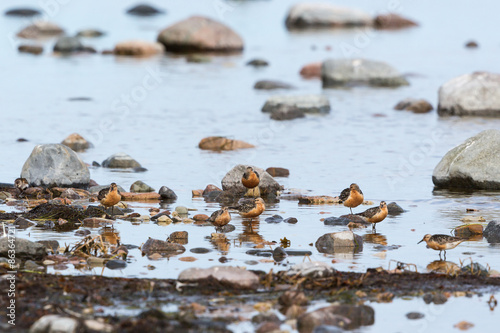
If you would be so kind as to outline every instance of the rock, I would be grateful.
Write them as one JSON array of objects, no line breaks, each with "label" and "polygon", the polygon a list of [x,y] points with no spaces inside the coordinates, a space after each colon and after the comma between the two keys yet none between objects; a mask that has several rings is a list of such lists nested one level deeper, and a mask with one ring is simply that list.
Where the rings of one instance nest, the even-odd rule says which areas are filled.
[{"label": "rock", "polygon": [[287,83],[279,81],[269,80],[261,80],[257,82],[256,82],[254,86],[254,89],[261,90],[265,90],[284,89],[294,89],[295,87]]},{"label": "rock", "polygon": [[209,217],[208,215],[204,214],[197,214],[193,216],[193,220],[198,221],[206,221]]},{"label": "rock", "polygon": [[396,110],[404,110],[411,111],[414,113],[427,113],[433,110],[433,106],[427,101],[423,99],[418,99],[408,98],[399,102],[394,108]]},{"label": "rock", "polygon": [[103,36],[105,33],[101,31],[93,29],[87,29],[83,30],[80,30],[76,35],[76,37],[89,38],[94,38]]},{"label": "rock", "polygon": [[326,196],[299,196],[298,199],[299,200],[299,204],[320,205],[327,204],[341,204],[342,202],[338,197]]},{"label": "rock", "polygon": [[316,62],[314,63],[306,64],[305,66],[301,68],[300,73],[300,75],[304,77],[305,78],[321,78],[321,72],[322,62]]},{"label": "rock", "polygon": [[196,247],[198,248],[194,248],[190,249],[190,252],[198,254],[204,254],[212,252],[212,250],[206,248]]},{"label": "rock", "polygon": [[488,269],[482,265],[476,262],[475,262],[461,268],[461,272],[465,274],[469,274],[473,275],[486,277],[490,274],[489,269]]},{"label": "rock", "polygon": [[289,11],[286,20],[286,26],[290,29],[318,28],[321,27],[343,27],[366,26],[372,25],[373,21],[370,15],[360,10],[336,6],[331,4],[323,3],[316,3],[304,2],[294,5]]},{"label": "rock", "polygon": [[466,43],[465,46],[467,48],[478,48],[479,46],[477,42],[475,41],[470,41]]},{"label": "rock", "polygon": [[482,235],[483,233],[483,226],[480,224],[466,224],[468,225],[463,225],[458,227],[454,229],[454,234],[456,237],[467,238],[471,237],[475,235]]},{"label": "rock", "polygon": [[45,247],[46,251],[50,251],[50,252],[54,253],[58,250],[59,246],[59,242],[56,240],[42,240],[35,242],[41,244]]},{"label": "rock", "polygon": [[44,272],[45,271],[45,267],[37,264],[37,263],[31,260],[27,260],[24,264],[23,270],[26,271]]},{"label": "rock", "polygon": [[186,57],[186,61],[189,63],[210,63],[212,60],[212,58],[208,56],[200,54],[191,54]]},{"label": "rock", "polygon": [[363,326],[374,325],[375,313],[372,307],[364,305],[351,305],[343,304],[341,305],[333,305],[326,307],[304,314],[298,318],[297,325],[299,332],[312,332],[315,326],[324,325],[335,325],[350,330]]},{"label": "rock", "polygon": [[247,66],[260,67],[264,67],[269,65],[268,61],[264,60],[266,59],[261,59],[257,58],[251,60],[246,63]]},{"label": "rock", "polygon": [[38,45],[29,45],[23,44],[18,46],[18,51],[21,53],[28,53],[36,55],[43,53],[43,47]]},{"label": "rock", "polygon": [[14,224],[17,228],[24,229],[25,229],[34,225],[36,224],[22,217],[18,217],[15,221]]},{"label": "rock", "polygon": [[279,167],[270,167],[266,169],[266,173],[267,171],[271,176],[276,177],[288,177],[290,173],[288,169]]},{"label": "rock", "polygon": [[377,15],[374,19],[374,24],[375,28],[380,29],[398,29],[418,26],[418,24],[410,19],[406,18],[394,13],[388,13],[390,14]]},{"label": "rock", "polygon": [[214,136],[212,137],[207,137],[202,139],[199,143],[199,148],[205,150],[212,150],[216,151],[229,150],[243,149],[248,148],[254,148],[255,146],[251,144],[247,143],[243,141],[230,139],[225,137]]},{"label": "rock", "polygon": [[102,167],[109,168],[141,168],[141,166],[138,162],[128,155],[124,153],[117,153],[113,155],[112,155],[102,162]]},{"label": "rock", "polygon": [[486,227],[483,232],[483,236],[487,239],[488,243],[500,243],[500,221],[496,220],[491,220]]},{"label": "rock", "polygon": [[302,110],[295,106],[280,104],[275,110],[271,111],[271,119],[276,120],[290,120],[298,118],[302,118],[305,117],[305,114]]},{"label": "rock", "polygon": [[75,333],[79,331],[79,327],[78,320],[70,317],[65,317],[58,315],[45,315],[36,321],[35,321],[28,332],[33,333]]},{"label": "rock", "polygon": [[[242,185],[241,180],[242,176],[246,169],[248,165],[237,165],[227,172],[221,182],[223,191],[233,191],[236,193],[245,193],[247,189]],[[264,170],[255,166],[251,166],[260,176],[259,188],[262,195],[275,194],[284,188],[270,175]]]},{"label": "rock", "polygon": [[134,6],[126,11],[128,14],[138,16],[152,16],[165,13],[164,11],[147,4],[140,4],[135,6]]},{"label": "rock", "polygon": [[287,218],[283,221],[283,222],[291,224],[296,224],[298,222],[297,218],[291,217]]},{"label": "rock", "polygon": [[343,226],[344,226],[348,225],[351,220],[347,217],[343,216],[341,217],[331,217],[325,218],[323,222],[324,224],[324,225]]},{"label": "rock", "polygon": [[[15,259],[31,259],[38,260],[43,258],[46,254],[45,246],[39,243],[32,242],[28,240],[22,238],[16,237],[14,243],[10,242],[9,244],[9,237],[2,237],[0,240],[0,256],[9,257],[8,250],[13,249],[8,246],[15,243]],[[10,238],[11,241],[14,238]]]},{"label": "rock", "polygon": [[5,13],[6,16],[25,17],[30,17],[40,15],[41,13],[40,11],[35,9],[29,8],[12,8],[14,9],[7,10]]},{"label": "rock", "polygon": [[90,181],[90,173],[86,165],[72,149],[60,144],[45,144],[35,146],[31,154],[23,166],[21,173],[21,178],[26,178],[31,186],[87,188]]},{"label": "rock", "polygon": [[279,215],[276,214],[272,216],[265,219],[266,222],[269,223],[279,223],[283,222],[283,217],[282,217]]},{"label": "rock", "polygon": [[434,304],[438,305],[446,303],[448,299],[447,298],[445,294],[441,292],[433,293],[429,293],[431,292],[424,294],[423,299],[426,304],[434,303]]},{"label": "rock", "polygon": [[386,63],[382,62],[357,58],[359,59],[329,59],[323,62],[321,71],[321,75],[324,88],[333,88],[337,87],[365,85],[379,87],[396,87],[409,85],[408,81],[394,68]]},{"label": "rock", "polygon": [[193,283],[198,282],[212,278],[222,284],[225,288],[232,289],[247,289],[254,290],[258,287],[259,279],[257,275],[251,272],[241,268],[229,266],[215,266],[210,268],[188,268],[180,273],[178,279],[181,282]]},{"label": "rock", "polygon": [[307,305],[309,301],[305,294],[301,291],[297,290],[287,290],[289,291],[285,291],[278,299],[278,303],[282,306],[285,307],[289,307],[293,305],[296,305],[303,306]]},{"label": "rock", "polygon": [[123,269],[127,267],[127,263],[125,261],[116,259],[113,259],[108,261],[105,263],[106,268],[113,270],[118,269]]},{"label": "rock", "polygon": [[136,193],[140,193],[155,192],[155,189],[151,187],[145,183],[139,180],[137,180],[132,184],[130,188],[130,192]]},{"label": "rock", "polygon": [[215,185],[211,184],[208,184],[204,190],[203,189],[202,196],[204,196],[205,197],[210,195],[210,193],[217,192],[222,192],[222,190]]},{"label": "rock", "polygon": [[176,231],[171,233],[168,239],[172,242],[184,245],[188,243],[188,232],[184,231]]},{"label": "rock", "polygon": [[283,105],[292,107],[292,106],[296,107],[301,111],[305,113],[310,113],[314,114],[321,113],[329,113],[331,108],[328,98],[322,95],[284,95],[280,96],[278,95],[269,97],[266,102],[262,109],[262,112],[271,112],[278,109]]},{"label": "rock", "polygon": [[388,213],[388,215],[392,215],[393,216],[401,214],[405,212],[406,211],[395,202],[392,202],[387,205]]},{"label": "rock", "polygon": [[292,266],[286,274],[290,276],[294,276],[298,274],[303,277],[320,278],[331,276],[337,271],[331,266],[327,263],[318,261],[313,262],[306,262]]},{"label": "rock", "polygon": [[468,139],[463,143],[449,151],[438,164],[433,171],[432,180],[435,186],[439,188],[467,188],[496,190],[500,190],[500,169],[497,167],[500,162],[500,154],[497,153],[500,149],[500,130],[484,130],[477,135]]},{"label": "rock", "polygon": [[160,196],[162,200],[176,200],[177,198],[177,196],[174,191],[169,188],[165,186],[162,186],[159,191]]},{"label": "rock", "polygon": [[64,30],[57,25],[50,22],[42,21],[38,21],[24,28],[17,33],[17,37],[21,38],[30,39],[35,39],[53,37],[58,36],[64,33]]},{"label": "rock", "polygon": [[144,244],[141,248],[142,253],[148,255],[152,254],[157,253],[168,256],[173,255],[179,254],[185,252],[185,248],[182,245],[161,240],[150,238]]},{"label": "rock", "polygon": [[183,206],[179,206],[175,207],[175,210],[178,214],[183,215],[187,215],[189,210],[188,209],[187,207]]},{"label": "rock", "polygon": [[332,253],[339,252],[343,253],[348,252],[358,252],[362,251],[363,247],[363,241],[361,236],[355,234],[351,231],[341,231],[343,232],[329,233],[324,235],[318,238],[315,244],[317,250],[321,253]]},{"label": "rock", "polygon": [[124,56],[145,57],[163,53],[164,49],[163,45],[159,43],[155,43],[147,41],[139,40],[128,40],[116,44],[113,52],[115,55]]},{"label": "rock", "polygon": [[406,314],[406,317],[411,320],[415,320],[420,319],[425,317],[426,316],[422,313],[418,312],[410,312]]},{"label": "rock", "polygon": [[500,94],[497,93],[500,91],[500,74],[485,72],[475,72],[475,73],[463,75],[452,79],[441,86],[439,90],[439,100],[437,112],[441,116],[477,116],[500,117]]},{"label": "rock", "polygon": [[287,257],[287,253],[286,252],[283,248],[279,246],[274,249],[272,253],[272,256],[275,261],[279,262],[283,260]]},{"label": "rock", "polygon": [[329,325],[322,325],[315,327],[312,333],[344,333],[345,331],[341,328],[337,326]]},{"label": "rock", "polygon": [[206,17],[197,16],[193,16],[164,29],[158,36],[158,42],[162,43],[169,52],[227,52],[242,51],[244,46],[242,38],[230,28],[221,23]]},{"label": "rock", "polygon": [[76,133],[73,133],[63,140],[61,143],[62,144],[69,147],[76,152],[79,152],[84,151],[89,148],[93,147],[93,145],[80,135]]},{"label": "rock", "polygon": [[53,51],[58,53],[67,54],[79,52],[83,51],[84,47],[83,45],[77,37],[61,36],[63,37],[59,37],[55,44],[53,48]]},{"label": "rock", "polygon": [[251,322],[254,324],[260,324],[266,322],[270,322],[281,323],[281,321],[278,316],[274,313],[270,312],[264,312],[262,313],[258,313],[252,317]]}]

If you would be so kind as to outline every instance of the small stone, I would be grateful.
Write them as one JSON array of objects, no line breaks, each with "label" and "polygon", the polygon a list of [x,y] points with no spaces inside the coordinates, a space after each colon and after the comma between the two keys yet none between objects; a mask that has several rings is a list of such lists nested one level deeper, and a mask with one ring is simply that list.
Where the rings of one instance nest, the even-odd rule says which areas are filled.
[{"label": "small stone", "polygon": [[41,272],[45,271],[45,267],[43,266],[38,265],[37,263],[31,260],[27,260],[24,264],[23,270],[28,271],[36,271]]},{"label": "small stone", "polygon": [[427,113],[433,110],[433,106],[427,101],[423,99],[418,99],[408,98],[401,101],[395,106],[394,107],[395,110],[404,110],[411,111],[414,113]]},{"label": "small stone", "polygon": [[303,306],[308,304],[308,299],[302,291],[294,290],[288,290],[290,291],[286,291],[279,297],[278,301],[281,306],[288,307],[295,305]]},{"label": "small stone", "polygon": [[443,304],[447,302],[448,299],[447,298],[444,294],[445,293],[439,293],[439,292],[434,294],[432,293],[426,293],[423,297],[424,302],[427,304],[433,303],[437,305]]},{"label": "small stone", "polygon": [[254,89],[259,90],[266,90],[285,89],[294,89],[295,87],[287,83],[279,81],[271,80],[260,80],[254,84]]},{"label": "small stone", "polygon": [[321,78],[321,70],[322,62],[314,62],[316,63],[311,63],[304,66],[300,71],[300,75],[304,77],[305,78]]},{"label": "small stone", "polygon": [[188,213],[188,208],[184,206],[178,206],[174,208],[176,209],[175,210],[178,214],[183,215],[187,215]]},{"label": "small stone", "polygon": [[392,202],[387,205],[388,213],[388,214],[393,216],[398,215],[405,212],[406,211],[395,202]]},{"label": "small stone", "polygon": [[265,333],[278,332],[280,329],[280,325],[279,323],[271,322],[263,322],[255,331],[255,333]]},{"label": "small stone", "polygon": [[190,249],[190,252],[198,254],[205,254],[213,251],[211,250],[206,248],[202,248],[198,247],[199,248],[194,248]]},{"label": "small stone", "polygon": [[197,214],[193,216],[193,220],[198,221],[206,221],[209,217],[208,215],[202,214]]},{"label": "small stone", "polygon": [[185,248],[182,245],[165,241],[149,238],[146,242],[141,249],[142,252],[149,255],[155,253],[159,253],[167,256],[179,254],[185,252]]},{"label": "small stone", "polygon": [[290,277],[298,274],[302,276],[308,276],[314,278],[318,278],[327,277],[333,275],[337,271],[333,267],[328,264],[324,262],[314,261],[316,262],[307,262],[299,264],[292,266],[287,273]]},{"label": "small stone", "polygon": [[150,5],[146,4],[140,4],[135,6],[134,6],[126,11],[128,14],[138,16],[152,16],[162,14],[166,13],[165,12]]},{"label": "small stone", "polygon": [[112,155],[102,162],[102,167],[109,168],[140,168],[141,166],[138,162],[128,155],[124,153],[119,153]]},{"label": "small stone", "polygon": [[172,232],[169,237],[169,241],[180,244],[187,244],[188,240],[188,232],[186,231],[174,231],[176,232]]},{"label": "small stone", "polygon": [[159,191],[160,196],[162,200],[177,200],[177,196],[174,191],[169,188],[166,186],[162,186]]},{"label": "small stone", "polygon": [[276,177],[288,177],[290,173],[288,169],[279,167],[270,167],[266,169],[266,173],[267,171],[271,176]]},{"label": "small stone", "polygon": [[79,326],[78,320],[70,317],[66,317],[58,315],[44,315],[32,324],[29,330],[32,333],[59,332],[70,333],[74,333],[78,332]]},{"label": "small stone", "polygon": [[305,117],[305,113],[297,107],[295,106],[288,105],[282,104],[283,105],[279,105],[276,109],[271,111],[270,119],[281,121],[284,120],[291,120],[299,118],[303,118]]},{"label": "small stone", "polygon": [[488,243],[500,243],[500,221],[496,220],[491,220],[486,227],[483,232],[484,237],[487,239]]},{"label": "small stone", "polygon": [[286,218],[283,222],[290,224],[296,224],[298,222],[297,218],[293,217],[288,217],[290,218]]},{"label": "small stone", "polygon": [[249,143],[239,140],[230,139],[225,137],[221,137],[217,136],[218,137],[208,137],[204,138],[199,142],[198,147],[204,150],[225,151],[241,149],[254,148],[255,146]]},{"label": "small stone", "polygon": [[38,45],[28,45],[24,44],[18,46],[18,51],[21,53],[28,53],[36,55],[42,54],[43,52],[43,47]]},{"label": "small stone", "polygon": [[466,43],[465,46],[467,48],[478,48],[479,46],[477,42],[475,41],[470,41]]},{"label": "small stone", "polygon": [[264,220],[268,223],[281,223],[283,221],[283,217],[282,217],[279,215],[274,215],[271,217],[269,217]]},{"label": "small stone", "polygon": [[363,240],[361,236],[355,234],[351,231],[345,231],[339,232],[326,234],[317,239],[315,246],[320,253],[333,253],[338,252],[342,253],[351,252],[357,252],[362,251],[363,247]]},{"label": "small stone", "polygon": [[251,60],[246,63],[247,66],[260,67],[264,67],[269,65],[268,61],[267,61],[264,59],[256,58]]},{"label": "small stone", "polygon": [[422,313],[418,312],[410,312],[406,314],[406,317],[411,320],[415,320],[420,319],[425,317],[426,316]]},{"label": "small stone", "polygon": [[155,189],[143,182],[139,180],[136,180],[130,187],[130,192],[137,193],[142,193],[155,192]]},{"label": "small stone", "polygon": [[31,226],[35,225],[36,224],[22,217],[19,217],[15,220],[14,225],[17,227],[21,229],[25,229]]},{"label": "small stone", "polygon": [[252,272],[240,268],[228,266],[217,266],[205,269],[201,268],[189,268],[180,273],[178,279],[180,281],[190,283],[202,281],[211,277],[224,284],[225,288],[242,289],[250,289],[255,290],[259,283],[259,277]]},{"label": "small stone", "polygon": [[374,24],[375,28],[380,29],[390,29],[392,30],[405,28],[418,26],[418,24],[410,19],[406,18],[394,13],[387,13],[389,14],[379,15],[374,18]]},{"label": "small stone", "polygon": [[144,57],[152,56],[158,54],[164,53],[164,46],[161,44],[147,41],[139,40],[129,40],[117,43],[114,48],[113,53],[118,56]]},{"label": "small stone", "polygon": [[126,268],[127,264],[126,261],[113,259],[106,262],[105,267],[112,270],[118,269],[122,269]]},{"label": "small stone", "polygon": [[456,237],[467,238],[468,238],[475,235],[482,235],[483,233],[483,226],[480,224],[470,224],[466,225],[460,226],[454,229],[454,234]]},{"label": "small stone", "polygon": [[105,35],[105,33],[101,31],[93,29],[87,29],[79,31],[76,35],[76,37],[91,38],[101,37],[101,36]]},{"label": "small stone", "polygon": [[53,51],[59,53],[65,54],[69,54],[83,51],[84,46],[82,44],[79,39],[75,37],[63,36],[56,41],[56,43],[53,48]]},{"label": "small stone", "polygon": [[50,22],[42,21],[36,21],[31,25],[24,28],[16,34],[18,37],[28,39],[35,39],[52,37],[57,36],[65,32],[61,27],[60,27]]},{"label": "small stone", "polygon": [[87,229],[80,229],[82,230],[77,230],[75,233],[75,235],[80,236],[86,236],[92,233],[91,232],[91,231]]},{"label": "small stone", "polygon": [[274,260],[278,262],[282,261],[283,260],[287,257],[287,252],[281,247],[277,247],[273,250],[272,255]]},{"label": "small stone", "polygon": [[39,10],[30,8],[16,8],[8,10],[5,13],[6,16],[23,17],[30,17],[40,15],[41,13]]},{"label": "small stone", "polygon": [[314,114],[329,113],[331,109],[330,104],[328,98],[322,95],[276,95],[268,98],[265,104],[262,108],[262,112],[271,112],[283,107],[282,105],[289,107],[294,107],[298,108],[301,112]]}]

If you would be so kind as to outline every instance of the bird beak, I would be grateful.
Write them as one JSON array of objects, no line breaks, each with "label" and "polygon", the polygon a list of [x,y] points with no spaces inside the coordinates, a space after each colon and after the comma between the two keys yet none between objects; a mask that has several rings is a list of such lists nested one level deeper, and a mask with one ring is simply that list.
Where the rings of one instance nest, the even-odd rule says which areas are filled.
[{"label": "bird beak", "polygon": [[423,239],[416,244],[419,244],[425,240]]}]

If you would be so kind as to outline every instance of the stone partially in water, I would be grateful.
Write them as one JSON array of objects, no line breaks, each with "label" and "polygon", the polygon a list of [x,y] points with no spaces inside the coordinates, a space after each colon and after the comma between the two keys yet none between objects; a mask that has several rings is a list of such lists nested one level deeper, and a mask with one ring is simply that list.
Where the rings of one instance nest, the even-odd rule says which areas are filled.
[{"label": "stone partially in water", "polygon": [[138,16],[152,16],[162,14],[164,14],[164,11],[150,5],[146,4],[140,4],[132,7],[127,10],[127,14]]},{"label": "stone partially in water", "polygon": [[420,319],[425,317],[426,316],[422,313],[418,312],[410,312],[406,314],[406,317],[411,320],[415,320]]},{"label": "stone partially in water", "polygon": [[249,143],[239,140],[230,139],[225,137],[213,136],[204,138],[199,142],[198,147],[204,150],[225,151],[250,148],[254,148],[255,146]]},{"label": "stone partially in water", "polygon": [[209,268],[190,268],[183,271],[179,274],[178,281],[190,283],[205,281],[210,278],[212,278],[229,288],[236,289],[248,289],[255,290],[259,283],[259,278],[254,273],[241,268],[229,266],[216,266]]},{"label": "stone partially in water", "polygon": [[36,145],[31,154],[25,163],[21,172],[21,177],[26,178],[31,186],[52,187],[64,187],[87,188],[90,181],[90,173],[86,165],[72,149],[60,144]]},{"label": "stone partially in water", "polygon": [[418,26],[418,24],[414,21],[394,13],[389,13],[387,14],[377,15],[374,20],[374,24],[375,28],[380,29],[388,29],[392,30],[405,28]]},{"label": "stone partially in water", "polygon": [[318,278],[327,277],[335,274],[336,270],[330,265],[324,262],[315,261],[313,262],[306,262],[299,264],[297,264],[290,268],[286,275],[293,276],[298,274],[302,276],[308,276],[314,278]]},{"label": "stone partially in water", "polygon": [[[236,193],[245,193],[247,189],[241,184],[241,179],[246,169],[249,165],[243,165],[239,164],[241,165],[237,165],[227,172],[221,182],[223,190]],[[284,188],[270,175],[266,171],[261,168],[255,166],[251,166],[255,171],[259,173],[260,179],[259,188],[262,195],[276,194]]]},{"label": "stone partially in water", "polygon": [[332,253],[339,252],[343,253],[350,252],[358,252],[362,251],[363,247],[363,240],[361,236],[355,234],[351,231],[342,231],[344,232],[329,233],[322,236],[318,238],[315,245],[317,249],[320,253]]},{"label": "stone partially in water", "polygon": [[117,153],[113,155],[112,155],[102,162],[102,167],[109,168],[141,168],[141,167],[140,163],[135,160],[127,154],[123,153]]},{"label": "stone partially in water", "polygon": [[[15,240],[15,255],[16,259],[32,259],[39,260],[43,258],[46,254],[45,246],[39,243],[37,243],[21,238],[17,237]],[[0,256],[9,257],[9,250],[11,249],[8,237],[2,237],[0,240]]]},{"label": "stone partially in water", "polygon": [[319,113],[329,113],[331,109],[330,104],[328,98],[322,95],[276,95],[268,98],[265,104],[262,108],[262,112],[272,112],[278,110],[284,106],[290,107],[294,107],[304,113],[318,114]]},{"label": "stone partially in water", "polygon": [[271,111],[271,119],[276,120],[290,120],[299,118],[303,118],[305,117],[305,113],[300,109],[298,107],[289,105],[281,104],[275,109]]},{"label": "stone partially in water", "polygon": [[251,60],[246,63],[247,66],[260,67],[262,67],[269,66],[269,65],[268,61],[264,59],[256,58]]},{"label": "stone partially in water", "polygon": [[30,17],[40,15],[41,13],[39,10],[30,8],[12,8],[14,9],[7,10],[5,13],[6,16],[23,17]]},{"label": "stone partially in water", "polygon": [[332,4],[304,2],[294,5],[289,11],[286,20],[286,26],[290,29],[303,29],[310,28],[333,27],[344,28],[358,26],[367,26],[372,25],[373,21],[372,17],[367,12],[352,8],[340,7]]},{"label": "stone partially in water", "polygon": [[61,36],[56,42],[56,43],[53,48],[53,51],[58,53],[67,54],[73,53],[80,52],[84,50],[84,46],[83,45],[77,37]]},{"label": "stone partially in water", "polygon": [[496,220],[491,220],[486,227],[483,232],[483,236],[487,239],[488,243],[500,243],[500,221]]},{"label": "stone partially in water", "polygon": [[388,214],[393,216],[401,214],[405,212],[405,210],[395,202],[392,202],[387,205],[388,213]]},{"label": "stone partially in water", "polygon": [[43,47],[38,45],[28,45],[24,44],[18,46],[18,51],[21,53],[28,53],[36,55],[43,53]]},{"label": "stone partially in water", "polygon": [[404,110],[411,111],[414,113],[427,113],[433,110],[433,106],[427,101],[423,99],[420,99],[408,98],[399,102],[394,108],[396,110]]},{"label": "stone partially in water", "polygon": [[130,188],[130,192],[137,193],[142,193],[155,192],[155,189],[143,182],[139,180],[137,180],[132,184]]},{"label": "stone partially in water", "polygon": [[28,39],[35,39],[53,37],[60,35],[64,33],[63,29],[57,25],[53,23],[44,21],[36,21],[31,25],[24,28],[17,33],[17,37]]},{"label": "stone partially in water", "polygon": [[294,89],[294,86],[284,82],[272,80],[260,80],[254,84],[254,89],[261,90],[265,90],[284,89]]},{"label": "stone partially in water", "polygon": [[305,78],[321,78],[321,72],[322,62],[316,62],[314,63],[310,63],[303,66],[300,71],[299,74]]},{"label": "stone partially in water", "polygon": [[162,200],[176,200],[177,198],[177,196],[174,191],[169,188],[166,186],[162,186],[159,191],[160,196]]},{"label": "stone partially in water", "polygon": [[84,151],[89,148],[93,147],[93,145],[80,135],[76,133],[73,133],[66,138],[60,143],[66,146],[67,146],[76,152],[79,152]]},{"label": "stone partially in water", "polygon": [[148,41],[138,40],[129,40],[120,42],[115,45],[113,52],[116,55],[121,56],[142,57],[146,57],[162,53],[164,52],[164,48],[162,44],[158,43],[153,43]]}]

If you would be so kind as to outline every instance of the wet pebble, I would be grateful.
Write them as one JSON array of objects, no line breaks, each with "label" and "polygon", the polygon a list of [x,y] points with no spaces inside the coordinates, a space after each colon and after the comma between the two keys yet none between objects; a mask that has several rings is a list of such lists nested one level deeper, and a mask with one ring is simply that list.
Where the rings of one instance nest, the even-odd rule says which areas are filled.
[{"label": "wet pebble", "polygon": [[288,290],[290,291],[286,291],[278,298],[278,302],[281,306],[285,307],[289,307],[293,305],[296,305],[303,306],[308,304],[308,299],[302,291],[294,290]]},{"label": "wet pebble", "polygon": [[135,6],[134,6],[126,11],[129,15],[142,16],[151,16],[160,14],[164,14],[164,11],[150,5],[146,4],[140,4]]},{"label": "wet pebble", "polygon": [[206,248],[198,247],[199,248],[194,248],[190,249],[190,252],[198,254],[205,254],[213,251],[211,250]]},{"label": "wet pebble", "polygon": [[283,217],[282,217],[279,215],[274,215],[272,216],[267,218],[264,220],[268,223],[279,223],[283,221]]},{"label": "wet pebble", "polygon": [[23,17],[30,17],[40,15],[41,13],[39,10],[31,8],[12,8],[14,9],[7,10],[5,13],[6,16]]},{"label": "wet pebble", "polygon": [[231,224],[228,224],[218,229],[223,233],[228,233],[233,231],[237,229],[236,228],[235,226]]},{"label": "wet pebble", "polygon": [[248,260],[244,262],[246,265],[253,265],[251,266],[259,264],[259,262],[254,260]]},{"label": "wet pebble", "polygon": [[101,37],[101,36],[105,35],[105,33],[99,30],[93,29],[86,29],[77,32],[76,37],[91,38]]},{"label": "wet pebble", "polygon": [[53,48],[53,51],[56,52],[64,54],[68,54],[73,53],[80,52],[82,51],[84,47],[82,43],[80,42],[79,38],[66,36],[61,36],[56,42],[56,43]]},{"label": "wet pebble", "polygon": [[188,232],[186,231],[176,231],[171,233],[168,239],[172,242],[184,245],[188,243]]},{"label": "wet pebble", "polygon": [[105,263],[106,268],[113,270],[116,269],[124,269],[127,265],[127,263],[125,261],[121,260],[110,260]]},{"label": "wet pebble", "polygon": [[193,216],[193,220],[198,221],[206,221],[209,217],[208,215],[204,214],[197,214]]},{"label": "wet pebble", "polygon": [[426,316],[422,313],[418,312],[410,312],[406,314],[406,317],[411,320],[415,320],[420,319],[425,317]]},{"label": "wet pebble", "polygon": [[288,217],[290,218],[286,218],[284,221],[285,223],[292,224],[296,224],[298,222],[297,218],[293,217]]},{"label": "wet pebble", "polygon": [[465,45],[466,48],[478,48],[479,46],[477,42],[472,40],[472,41],[467,42]]},{"label": "wet pebble", "polygon": [[257,81],[254,85],[254,89],[261,90],[265,90],[284,89],[294,89],[294,86],[284,82],[272,80],[259,80],[261,81]]}]

